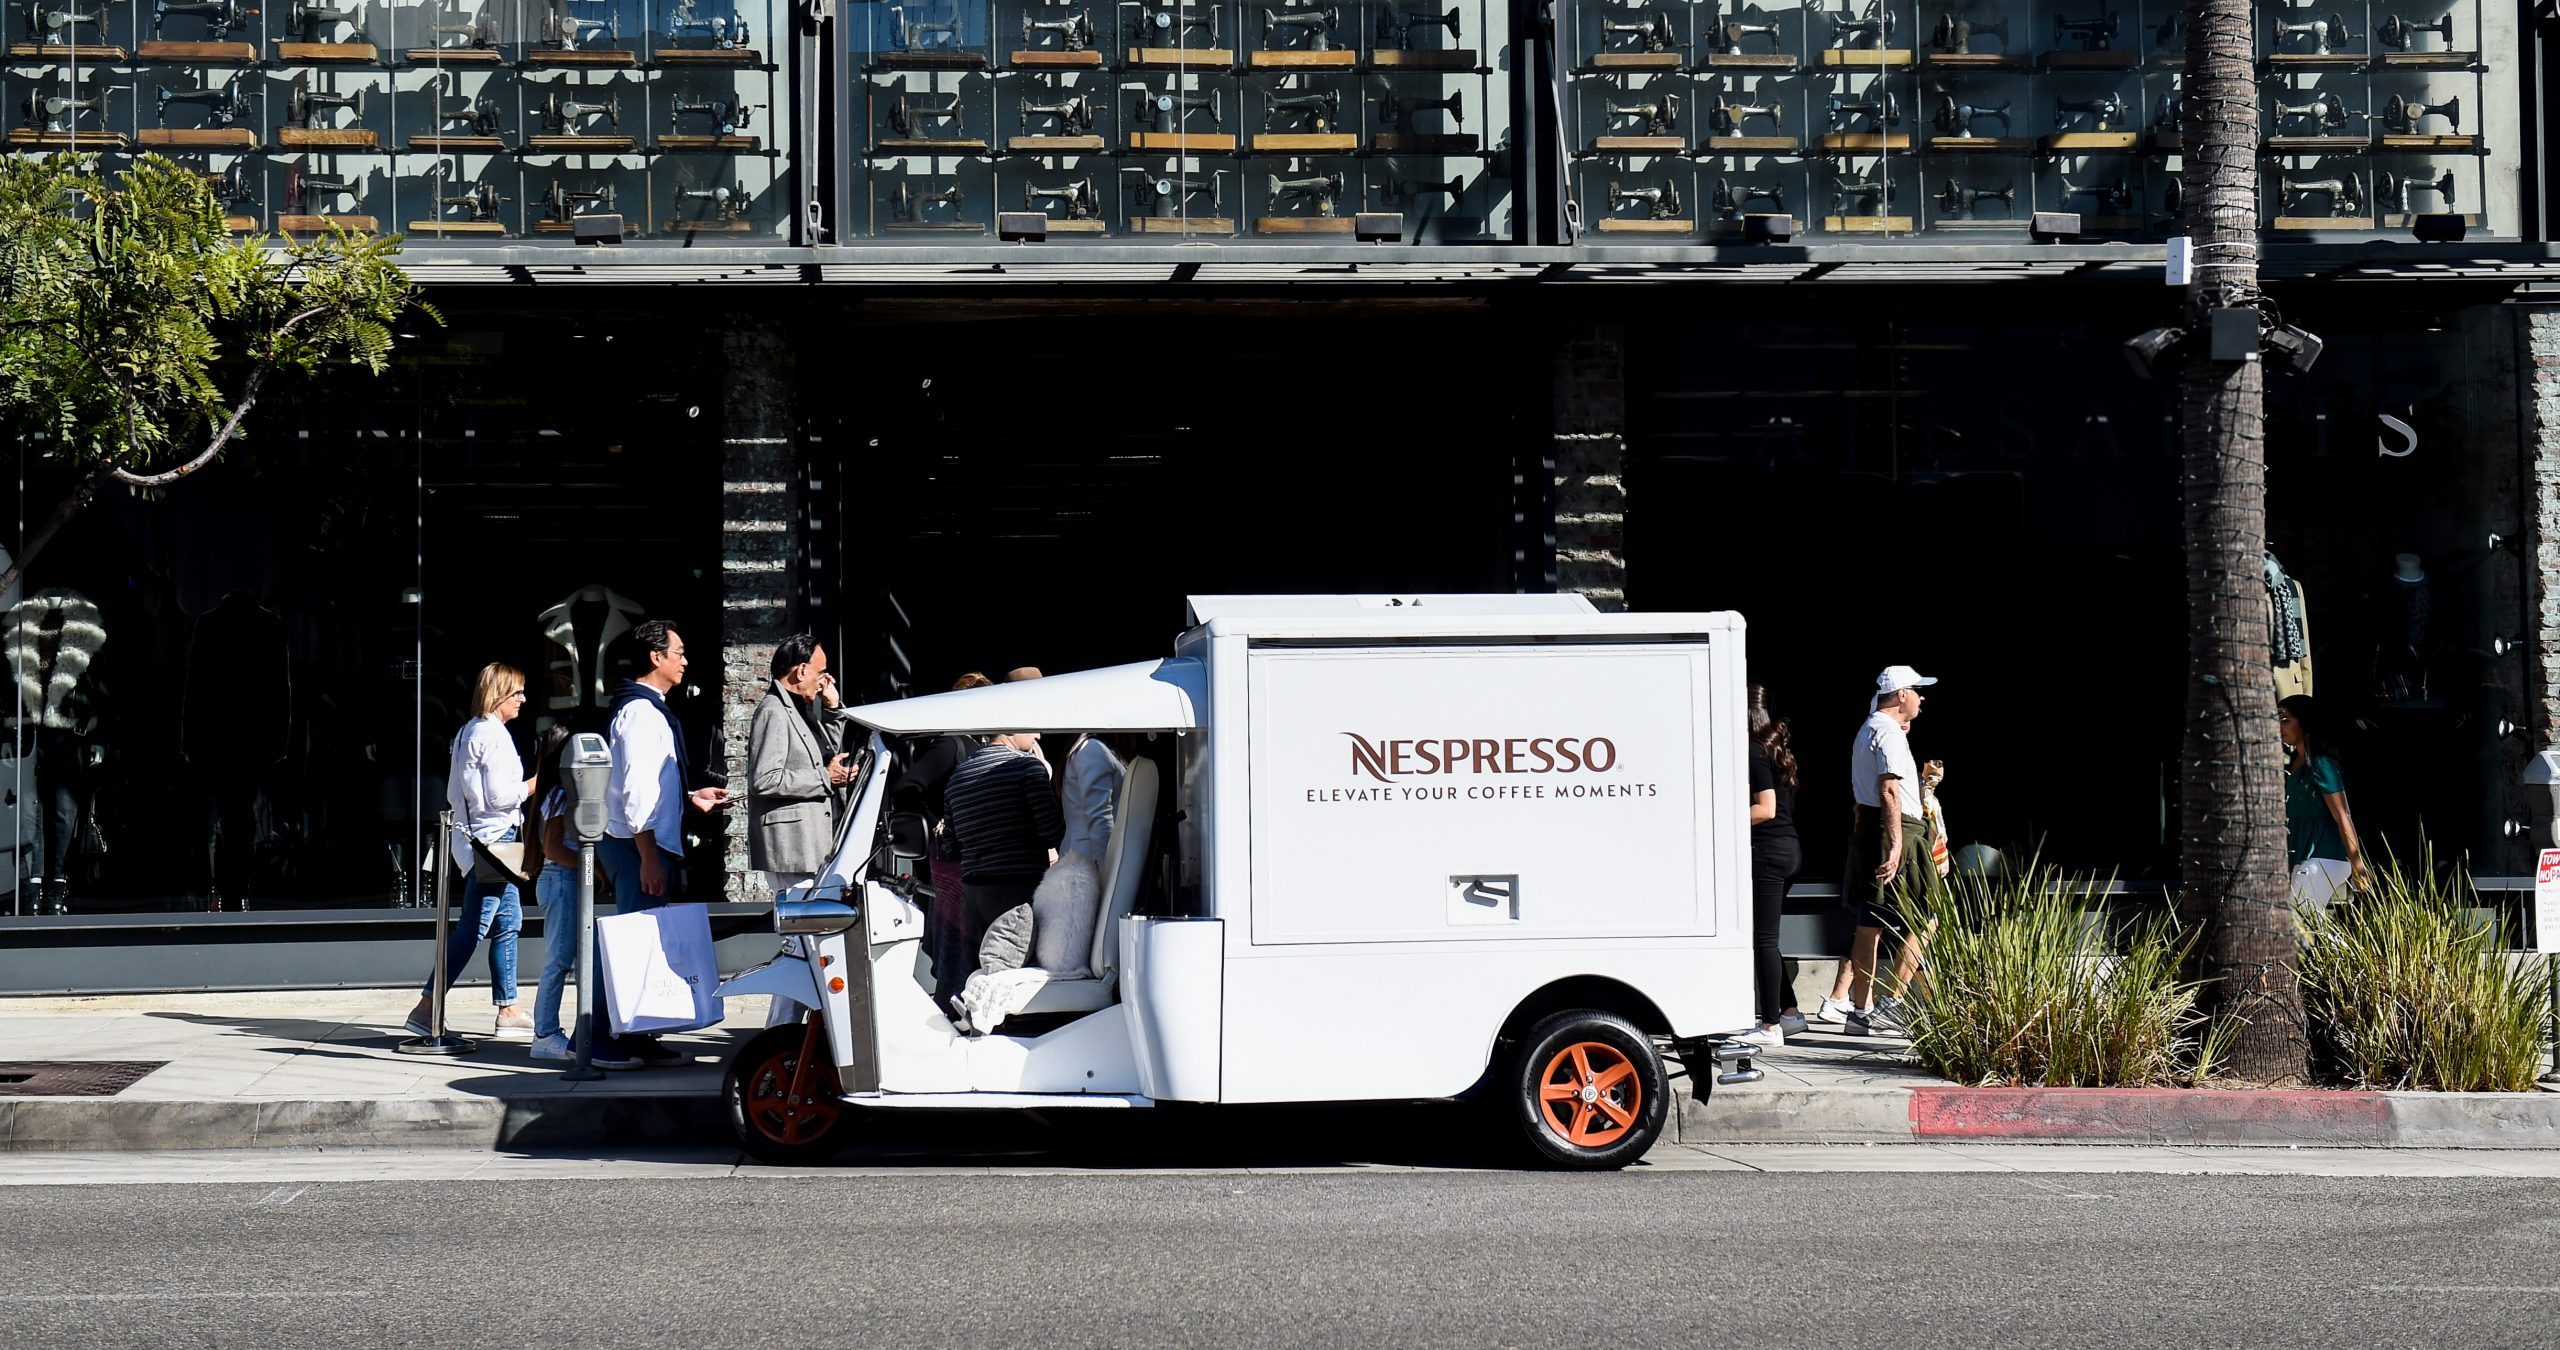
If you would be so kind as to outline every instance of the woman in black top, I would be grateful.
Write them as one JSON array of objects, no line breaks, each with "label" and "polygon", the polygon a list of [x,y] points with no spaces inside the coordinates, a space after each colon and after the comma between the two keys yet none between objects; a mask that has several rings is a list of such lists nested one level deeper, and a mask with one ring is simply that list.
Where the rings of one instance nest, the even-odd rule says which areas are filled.
[{"label": "woman in black top", "polygon": [[1752,729],[1749,767],[1755,978],[1757,994],[1757,1030],[1750,1038],[1771,1046],[1783,1045],[1785,1030],[1801,1031],[1806,1026],[1785,977],[1779,946],[1779,929],[1786,887],[1801,864],[1800,844],[1791,814],[1797,782],[1797,765],[1791,750],[1788,722],[1767,716],[1762,687],[1751,686]]}]

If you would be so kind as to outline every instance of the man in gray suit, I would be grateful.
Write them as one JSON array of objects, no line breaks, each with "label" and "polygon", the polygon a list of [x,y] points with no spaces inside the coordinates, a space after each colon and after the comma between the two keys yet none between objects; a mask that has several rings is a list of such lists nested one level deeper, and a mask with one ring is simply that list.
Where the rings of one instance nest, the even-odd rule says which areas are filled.
[{"label": "man in gray suit", "polygon": [[832,752],[850,713],[843,708],[823,650],[811,634],[792,635],[778,645],[772,664],[773,682],[754,715],[750,738],[748,817],[750,866],[764,871],[777,892],[810,877],[825,865],[834,843],[836,794],[854,780],[849,754]]}]

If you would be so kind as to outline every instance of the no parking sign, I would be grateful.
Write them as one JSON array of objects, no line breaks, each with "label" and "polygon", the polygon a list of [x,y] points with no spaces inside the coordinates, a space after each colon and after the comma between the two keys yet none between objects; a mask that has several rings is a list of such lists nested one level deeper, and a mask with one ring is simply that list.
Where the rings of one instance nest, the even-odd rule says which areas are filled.
[{"label": "no parking sign", "polygon": [[2560,952],[2560,848],[2540,850],[2534,889],[2534,949],[2545,953]]}]

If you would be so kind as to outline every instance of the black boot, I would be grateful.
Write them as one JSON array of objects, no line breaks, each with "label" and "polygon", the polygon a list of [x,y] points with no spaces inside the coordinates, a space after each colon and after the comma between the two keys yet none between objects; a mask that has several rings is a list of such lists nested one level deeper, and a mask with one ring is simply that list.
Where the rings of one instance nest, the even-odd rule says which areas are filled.
[{"label": "black boot", "polygon": [[49,903],[49,912],[55,915],[66,915],[70,912],[68,904],[69,886],[66,879],[54,878],[47,883],[46,893]]}]

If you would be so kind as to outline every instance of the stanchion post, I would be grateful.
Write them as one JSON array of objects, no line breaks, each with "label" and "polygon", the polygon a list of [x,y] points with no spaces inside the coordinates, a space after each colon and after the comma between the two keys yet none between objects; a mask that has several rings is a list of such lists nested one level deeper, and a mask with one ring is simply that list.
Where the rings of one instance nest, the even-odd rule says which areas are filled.
[{"label": "stanchion post", "polygon": [[[394,1048],[405,1055],[456,1056],[473,1053],[477,1043],[447,1033],[445,1022],[446,991],[448,982],[449,895],[448,887],[455,860],[440,857],[434,887],[435,904],[434,947],[430,993],[430,1034],[400,1042]],[[451,838],[452,820],[450,810],[438,815],[439,845]]]},{"label": "stanchion post", "polygon": [[594,1042],[601,1029],[595,1026],[593,1009],[598,1006],[594,948],[597,841],[602,837],[611,760],[606,740],[593,732],[575,735],[566,751],[569,834],[578,842],[580,856],[577,913],[578,935],[576,975],[579,1015],[576,1023],[575,1060],[561,1075],[565,1081],[593,1081],[606,1076],[593,1065]]}]

